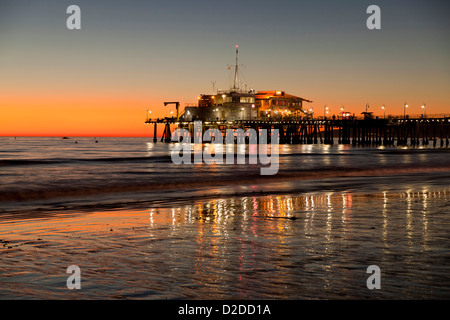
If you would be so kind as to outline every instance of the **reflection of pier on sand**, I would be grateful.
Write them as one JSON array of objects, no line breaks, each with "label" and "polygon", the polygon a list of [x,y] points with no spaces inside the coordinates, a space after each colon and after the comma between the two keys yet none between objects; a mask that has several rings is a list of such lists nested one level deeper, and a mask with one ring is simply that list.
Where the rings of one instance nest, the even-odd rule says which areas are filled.
[{"label": "reflection of pier on sand", "polygon": [[[437,192],[423,191],[395,194],[324,194],[236,197],[178,203],[170,207],[156,207],[141,211],[115,211],[51,217],[36,230],[33,218],[0,224],[0,238],[10,241],[0,251],[8,254],[8,263],[2,262],[0,274],[3,278],[11,274],[16,274],[15,281],[4,283],[0,295],[27,295],[27,290],[16,291],[23,278],[36,284],[32,292],[52,297],[59,292],[52,289],[55,283],[64,283],[65,273],[56,276],[58,270],[72,264],[79,264],[83,271],[83,290],[74,293],[62,292],[80,297],[135,297],[155,299],[172,298],[216,299],[229,298],[248,299],[353,298],[450,298],[450,292],[448,227],[450,222],[447,210],[449,199],[448,191]],[[378,265],[381,269],[381,290],[367,290],[367,267],[371,265]],[[46,265],[29,263],[34,261],[46,261]],[[42,273],[47,275],[46,280],[41,282]],[[28,263],[17,264],[25,257]]]},{"label": "reflection of pier on sand", "polygon": [[[199,282],[207,284],[212,281],[219,283],[232,274],[239,275],[237,279],[228,278],[229,284],[219,293],[225,297],[229,291],[235,291],[240,298],[253,297],[313,298],[364,297],[426,297],[433,294],[437,297],[441,294],[449,296],[448,286],[450,277],[442,269],[449,256],[439,256],[440,251],[448,250],[443,242],[448,231],[448,218],[442,208],[430,216],[429,211],[437,199],[448,199],[448,194],[444,192],[420,192],[391,195],[387,194],[373,195],[333,194],[321,195],[249,197],[237,199],[219,199],[171,210],[171,227],[173,234],[186,225],[196,226],[191,235],[198,246],[193,253],[193,263],[198,275],[209,275]],[[373,264],[380,266],[383,273],[383,290],[377,293],[366,290],[366,268]],[[151,225],[155,223],[156,210],[150,210]]]}]

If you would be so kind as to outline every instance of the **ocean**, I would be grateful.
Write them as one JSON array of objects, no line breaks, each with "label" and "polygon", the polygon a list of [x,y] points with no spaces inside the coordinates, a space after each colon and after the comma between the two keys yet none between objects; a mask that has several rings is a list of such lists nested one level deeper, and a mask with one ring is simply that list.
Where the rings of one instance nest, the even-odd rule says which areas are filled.
[{"label": "ocean", "polygon": [[[429,147],[358,147],[347,145],[280,145],[279,172],[273,176],[260,176],[261,165],[200,164],[174,165],[169,154],[174,144],[153,143],[151,138],[111,138],[1,137],[0,144],[0,298],[182,299],[437,299],[450,299],[450,246],[448,239],[450,228],[450,149]],[[76,264],[82,269],[81,290],[68,290],[66,268]],[[367,269],[372,264],[381,268],[381,289],[371,290],[367,288]]]}]

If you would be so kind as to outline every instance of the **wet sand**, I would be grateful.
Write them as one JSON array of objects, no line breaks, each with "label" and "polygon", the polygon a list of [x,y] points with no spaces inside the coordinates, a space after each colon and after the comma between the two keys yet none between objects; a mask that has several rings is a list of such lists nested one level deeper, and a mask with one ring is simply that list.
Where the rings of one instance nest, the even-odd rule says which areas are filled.
[{"label": "wet sand", "polygon": [[[450,244],[448,240],[450,225],[450,190],[422,191],[394,194],[357,194],[343,193],[289,194],[219,198],[150,206],[145,209],[102,210],[87,212],[42,212],[38,217],[34,215],[11,217],[0,224],[0,299],[292,299],[450,299]],[[81,290],[70,290],[66,288],[67,268],[70,264],[81,267]],[[367,269],[371,264],[381,267],[381,290],[369,290],[366,285]]]}]

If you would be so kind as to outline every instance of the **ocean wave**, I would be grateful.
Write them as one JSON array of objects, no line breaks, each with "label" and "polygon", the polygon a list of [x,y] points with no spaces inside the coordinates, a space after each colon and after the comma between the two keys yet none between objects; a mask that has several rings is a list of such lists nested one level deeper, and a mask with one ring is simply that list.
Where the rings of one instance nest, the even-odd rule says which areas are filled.
[{"label": "ocean wave", "polygon": [[0,160],[0,167],[15,166],[24,166],[43,165],[66,164],[86,163],[103,162],[109,163],[130,162],[144,162],[148,161],[155,162],[171,162],[171,158],[168,156],[150,156],[145,157],[119,157],[111,158],[113,157],[87,158],[68,158],[32,159],[8,159]]},{"label": "ocean wave", "polygon": [[22,188],[15,186],[6,190],[0,191],[0,202],[23,202],[59,198],[92,196],[106,194],[142,192],[181,192],[194,189],[203,189],[207,190],[216,187],[254,185],[263,188],[266,184],[291,182],[305,180],[317,180],[348,177],[382,177],[395,179],[395,175],[403,175],[438,172],[450,172],[450,165],[430,166],[423,166],[411,165],[409,166],[381,167],[353,168],[329,168],[317,170],[284,170],[273,176],[262,176],[256,171],[250,172],[246,175],[234,175],[230,173],[219,177],[203,176],[192,177],[185,174],[165,180],[159,178],[150,181],[142,179],[126,180],[102,181],[96,182],[81,180],[69,183],[35,188],[28,186]]},{"label": "ocean wave", "polygon": [[[75,158],[41,158],[19,159],[0,159],[0,167],[19,166],[32,166],[45,165],[68,164],[93,163],[123,163],[128,162],[133,163],[146,162],[167,163],[172,161],[170,153],[165,155],[155,155],[128,157],[115,157]],[[437,153],[441,154],[446,153],[450,153],[450,149],[400,149],[376,149],[374,148],[368,153],[368,149],[361,149],[361,152],[371,154],[380,154],[391,155],[406,154]],[[318,157],[328,156],[341,157],[353,156],[357,155],[359,150],[357,149],[352,149],[352,153],[350,154],[343,152],[341,153],[336,151],[327,153],[319,152],[291,152],[287,153],[279,152],[279,158],[289,158]],[[245,158],[249,157],[248,152],[247,151]],[[193,152],[190,156],[194,157]],[[237,157],[236,153],[234,156]]]}]

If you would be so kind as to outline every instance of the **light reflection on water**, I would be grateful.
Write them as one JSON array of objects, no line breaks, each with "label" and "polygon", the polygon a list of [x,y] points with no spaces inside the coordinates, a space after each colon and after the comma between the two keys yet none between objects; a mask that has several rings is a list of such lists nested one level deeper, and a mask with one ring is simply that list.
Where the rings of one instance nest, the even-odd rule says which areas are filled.
[{"label": "light reflection on water", "polygon": [[[448,236],[450,220],[447,210],[449,199],[449,192],[411,192],[399,194],[382,193],[369,195],[338,193],[234,197],[182,203],[172,207],[157,207],[142,211],[118,211],[85,213],[37,219],[23,219],[0,224],[1,253],[0,274],[2,283],[0,297],[69,298],[222,299],[256,299],[413,298],[450,298],[450,263]],[[75,292],[65,289],[65,269],[74,263],[82,268],[82,290]],[[367,266],[377,264],[382,270],[382,290],[372,292],[366,288]]]}]

